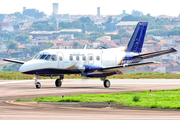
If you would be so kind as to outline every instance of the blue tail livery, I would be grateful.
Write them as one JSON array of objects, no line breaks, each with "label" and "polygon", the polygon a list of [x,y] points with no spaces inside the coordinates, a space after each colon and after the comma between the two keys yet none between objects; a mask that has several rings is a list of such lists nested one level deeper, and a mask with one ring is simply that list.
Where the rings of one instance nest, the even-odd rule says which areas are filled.
[{"label": "blue tail livery", "polygon": [[149,22],[139,22],[138,25],[137,25],[135,30],[127,46],[126,51],[127,52],[141,53],[142,49],[142,48],[144,41],[145,36],[148,23]]}]

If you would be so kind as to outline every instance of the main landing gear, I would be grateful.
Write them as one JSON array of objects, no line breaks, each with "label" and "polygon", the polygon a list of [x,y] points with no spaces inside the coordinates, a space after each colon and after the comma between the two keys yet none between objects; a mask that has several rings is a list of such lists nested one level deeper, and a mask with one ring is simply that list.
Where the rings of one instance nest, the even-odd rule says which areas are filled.
[{"label": "main landing gear", "polygon": [[[60,78],[58,79],[56,79],[55,83],[56,87],[61,87],[62,83],[63,78],[64,80],[64,75],[60,75]],[[38,75],[35,75],[34,79],[35,81],[35,83],[34,83],[37,89],[40,89],[41,88],[41,84],[42,83],[38,82],[37,83]],[[51,77],[52,79],[52,76]]]},{"label": "main landing gear", "polygon": [[61,87],[62,83],[63,78],[64,80],[64,75],[60,75],[60,79],[56,79],[55,83],[56,87]]},{"label": "main landing gear", "polygon": [[109,88],[111,84],[109,80],[105,78],[101,78],[101,82],[102,80],[105,88]]}]

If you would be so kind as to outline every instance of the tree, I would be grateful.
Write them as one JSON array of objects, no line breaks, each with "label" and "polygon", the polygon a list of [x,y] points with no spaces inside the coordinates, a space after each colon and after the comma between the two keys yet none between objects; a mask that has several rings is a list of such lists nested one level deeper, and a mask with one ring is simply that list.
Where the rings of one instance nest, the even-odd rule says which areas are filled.
[{"label": "tree", "polygon": [[168,20],[162,19],[158,19],[160,20],[156,20],[155,23],[157,25],[161,25],[159,26],[166,25],[170,25],[170,21]]},{"label": "tree", "polygon": [[15,39],[16,41],[21,43],[22,44],[30,43],[29,36],[24,34],[21,34],[15,37]]},{"label": "tree", "polygon": [[18,72],[21,65],[19,64],[14,64],[12,65],[7,65],[3,66],[2,72],[3,71],[13,71]]},{"label": "tree", "polygon": [[106,34],[102,31],[101,32],[97,32],[91,33],[88,37],[88,41],[89,39],[92,43],[93,42],[98,38],[104,36]]},{"label": "tree", "polygon": [[124,37],[131,38],[132,35],[128,33],[124,33],[120,35],[122,36],[120,37]]},{"label": "tree", "polygon": [[158,29],[159,30],[148,31],[147,34],[148,35],[161,36],[166,36],[168,32],[166,30]]},{"label": "tree", "polygon": [[168,36],[173,35],[180,35],[180,27],[176,27],[171,30],[169,30],[167,34]]},{"label": "tree", "polygon": [[91,22],[91,19],[88,17],[82,17],[79,19],[82,23],[86,23]]},{"label": "tree", "polygon": [[129,16],[122,17],[121,21],[138,21],[140,19],[137,17],[135,17],[131,15],[127,15]]},{"label": "tree", "polygon": [[48,21],[48,22],[55,23],[57,23],[56,17],[55,16],[51,16],[50,20],[49,18]]},{"label": "tree", "polygon": [[139,17],[143,15],[144,14],[140,11],[133,10],[131,14],[136,17]]},{"label": "tree", "polygon": [[75,39],[78,40],[87,40],[87,37],[85,33],[77,32],[75,32],[74,35]]},{"label": "tree", "polygon": [[148,22],[148,29],[155,29],[156,28],[155,19],[154,17],[146,15],[145,15],[141,17],[140,16],[139,21],[143,21]]},{"label": "tree", "polygon": [[82,32],[85,33],[86,33],[86,25],[84,24],[82,24]]},{"label": "tree", "polygon": [[40,48],[40,50],[48,49],[52,47],[53,45],[53,43],[49,42],[43,42],[45,43],[41,43]]},{"label": "tree", "polygon": [[36,18],[37,19],[41,18],[45,16],[45,13],[43,12],[39,12],[38,10],[34,9],[27,9],[23,11],[23,15],[31,16]]},{"label": "tree", "polygon": [[53,25],[48,24],[48,21],[39,21],[37,22],[32,22],[34,23],[30,26],[33,28],[40,31],[54,31],[55,26]]},{"label": "tree", "polygon": [[3,21],[4,17],[4,15],[2,14],[0,14],[0,21]]},{"label": "tree", "polygon": [[31,54],[30,52],[31,56],[33,56],[42,50],[40,48],[39,46],[33,46],[30,48]]},{"label": "tree", "polygon": [[7,47],[8,49],[12,49],[17,50],[18,49],[17,46],[18,46],[17,43],[11,41],[8,45]]},{"label": "tree", "polygon": [[3,14],[0,14],[0,21],[3,21],[4,17],[5,18]]},{"label": "tree", "polygon": [[88,17],[84,18],[84,17],[80,18],[79,20],[71,22],[61,22],[60,21],[59,26],[61,29],[85,29],[83,28],[84,26],[86,31],[98,31],[99,29],[96,24],[95,25],[93,21],[90,21],[92,20]]},{"label": "tree", "polygon": [[110,16],[106,22],[105,24],[107,24],[111,23],[113,19],[112,20],[112,16]]},{"label": "tree", "polygon": [[78,48],[79,44],[78,42],[73,42],[73,48]]}]

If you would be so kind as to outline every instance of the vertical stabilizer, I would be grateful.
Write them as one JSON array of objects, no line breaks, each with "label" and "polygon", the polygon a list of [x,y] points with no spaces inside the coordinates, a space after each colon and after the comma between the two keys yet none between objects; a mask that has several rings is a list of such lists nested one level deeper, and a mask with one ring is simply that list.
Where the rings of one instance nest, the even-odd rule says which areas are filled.
[{"label": "vertical stabilizer", "polygon": [[126,51],[126,52],[130,52],[141,53],[142,49],[142,48],[144,41],[145,36],[148,23],[149,22],[139,22],[137,25],[135,30],[127,46]]}]

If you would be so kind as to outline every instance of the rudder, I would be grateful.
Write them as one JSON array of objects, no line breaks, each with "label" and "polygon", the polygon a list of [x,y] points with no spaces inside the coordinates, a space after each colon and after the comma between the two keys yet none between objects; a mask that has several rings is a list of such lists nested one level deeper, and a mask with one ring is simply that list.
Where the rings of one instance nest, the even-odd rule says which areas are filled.
[{"label": "rudder", "polygon": [[144,42],[144,40],[147,28],[148,22],[139,22],[137,25],[135,30],[127,46],[126,51],[126,52],[130,52],[141,53],[143,44]]}]

